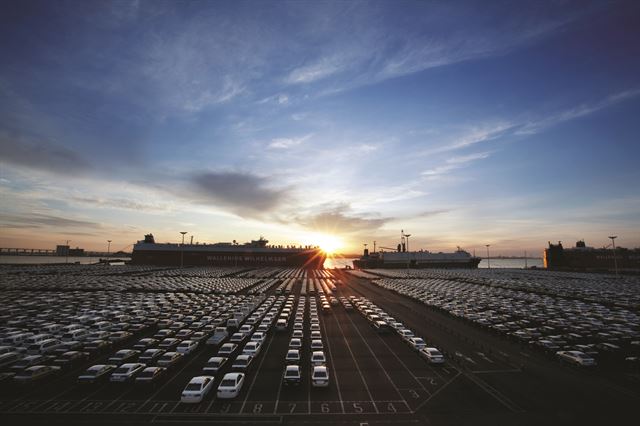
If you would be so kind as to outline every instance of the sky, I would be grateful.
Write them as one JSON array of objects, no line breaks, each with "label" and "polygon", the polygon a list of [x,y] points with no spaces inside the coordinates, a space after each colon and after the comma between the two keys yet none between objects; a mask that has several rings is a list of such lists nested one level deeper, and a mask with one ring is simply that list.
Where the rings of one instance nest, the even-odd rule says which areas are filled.
[{"label": "sky", "polygon": [[363,243],[395,247],[402,230],[411,234],[410,248],[452,252],[457,246],[483,254],[487,243],[495,254],[540,254],[548,242],[562,240],[566,247],[583,238],[590,246],[603,247],[614,234],[617,246],[640,247],[640,3],[636,1],[233,1],[2,1],[0,7],[0,247],[51,248],[66,241],[89,250],[125,250],[149,232],[160,242],[179,241],[183,230],[195,242],[248,241],[262,235],[275,244],[339,243],[342,252],[360,252]]}]

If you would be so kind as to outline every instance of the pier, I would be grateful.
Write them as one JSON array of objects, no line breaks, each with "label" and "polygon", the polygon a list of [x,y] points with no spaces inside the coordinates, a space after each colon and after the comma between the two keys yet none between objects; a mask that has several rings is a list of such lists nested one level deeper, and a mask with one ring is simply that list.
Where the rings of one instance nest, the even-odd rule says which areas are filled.
[{"label": "pier", "polygon": [[56,256],[56,249],[42,249],[20,248],[0,248],[0,255],[36,256]]}]

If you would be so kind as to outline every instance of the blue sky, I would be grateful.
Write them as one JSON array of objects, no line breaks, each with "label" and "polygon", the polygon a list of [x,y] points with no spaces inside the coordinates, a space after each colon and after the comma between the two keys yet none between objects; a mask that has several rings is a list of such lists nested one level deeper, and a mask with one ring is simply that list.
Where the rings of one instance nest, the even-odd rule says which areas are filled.
[{"label": "blue sky", "polygon": [[637,2],[569,1],[280,2],[134,1],[90,2],[4,1],[0,7],[0,195],[0,246],[47,247],[66,241],[91,249],[104,249],[108,238],[116,249],[125,248],[150,231],[161,241],[176,241],[182,229],[201,242],[248,240],[262,234],[279,243],[312,243],[326,233],[340,236],[347,250],[358,251],[362,242],[395,245],[401,228],[413,233],[411,247],[445,251],[461,246],[470,250],[489,244],[500,253],[541,252],[548,240],[572,243],[583,238],[596,247],[607,243],[607,235],[618,234],[620,246],[640,246],[640,7]]}]

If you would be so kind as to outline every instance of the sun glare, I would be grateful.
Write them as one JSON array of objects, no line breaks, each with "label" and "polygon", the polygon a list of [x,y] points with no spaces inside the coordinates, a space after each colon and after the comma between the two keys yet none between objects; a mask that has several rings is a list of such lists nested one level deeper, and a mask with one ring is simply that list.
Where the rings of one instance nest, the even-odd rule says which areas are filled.
[{"label": "sun glare", "polygon": [[309,240],[311,244],[319,246],[325,253],[329,255],[333,254],[339,250],[343,247],[343,243],[341,239],[334,235],[317,233],[309,236]]}]

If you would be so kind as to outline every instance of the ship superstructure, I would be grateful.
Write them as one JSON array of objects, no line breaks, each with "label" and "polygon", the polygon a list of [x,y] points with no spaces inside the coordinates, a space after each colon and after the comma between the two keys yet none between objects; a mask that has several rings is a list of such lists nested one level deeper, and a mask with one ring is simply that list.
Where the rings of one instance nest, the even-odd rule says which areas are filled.
[{"label": "ship superstructure", "polygon": [[411,234],[405,234],[403,230],[401,233],[401,240],[396,249],[383,248],[391,251],[373,251],[371,254],[365,245],[363,256],[359,259],[353,261],[354,267],[358,269],[393,268],[397,269],[402,268],[476,268],[482,259],[474,256],[458,247],[455,252],[447,253],[440,252],[436,253],[424,250],[414,251],[408,251],[408,238]]}]

